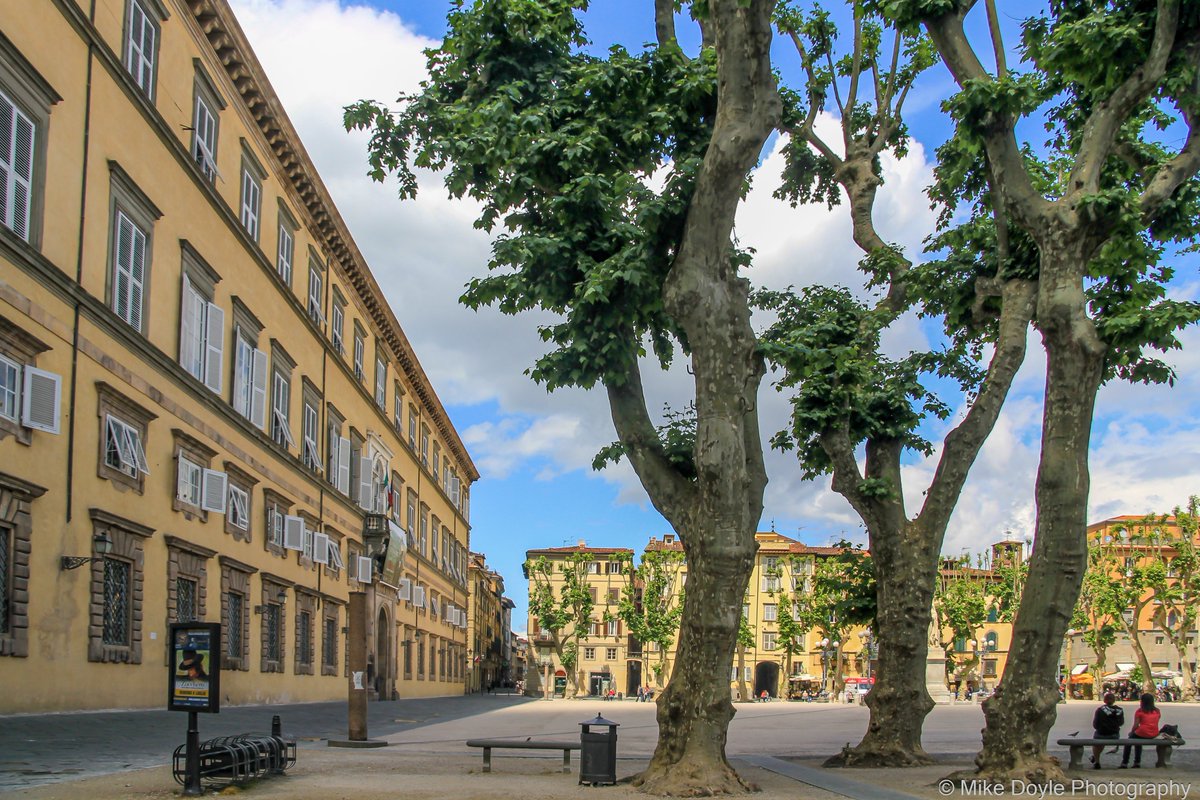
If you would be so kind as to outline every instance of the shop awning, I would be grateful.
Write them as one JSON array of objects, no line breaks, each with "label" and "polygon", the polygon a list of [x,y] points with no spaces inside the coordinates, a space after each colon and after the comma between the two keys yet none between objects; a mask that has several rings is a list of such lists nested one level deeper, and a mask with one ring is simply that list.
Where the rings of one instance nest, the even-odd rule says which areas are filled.
[{"label": "shop awning", "polygon": [[805,673],[790,676],[790,681],[803,682],[810,682],[820,680],[817,676]]},{"label": "shop awning", "polygon": [[1071,684],[1092,684],[1094,680],[1092,675],[1085,673],[1078,674],[1073,674],[1070,679]]},{"label": "shop awning", "polygon": [[1089,668],[1087,664],[1078,664],[1072,668],[1071,673],[1073,675],[1078,675],[1086,672]]},{"label": "shop awning", "polygon": [[1130,671],[1134,669],[1136,665],[1132,663],[1117,662],[1116,667],[1118,671]]}]

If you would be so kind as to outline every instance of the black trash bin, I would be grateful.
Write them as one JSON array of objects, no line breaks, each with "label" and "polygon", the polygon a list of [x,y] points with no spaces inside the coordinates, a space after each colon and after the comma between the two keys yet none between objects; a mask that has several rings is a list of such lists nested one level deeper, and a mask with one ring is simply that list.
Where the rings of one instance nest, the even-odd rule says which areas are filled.
[{"label": "black trash bin", "polygon": [[616,728],[620,725],[598,715],[594,718],[581,723],[581,752],[579,784],[588,783],[594,786],[604,784],[616,785],[616,747],[617,737]]}]

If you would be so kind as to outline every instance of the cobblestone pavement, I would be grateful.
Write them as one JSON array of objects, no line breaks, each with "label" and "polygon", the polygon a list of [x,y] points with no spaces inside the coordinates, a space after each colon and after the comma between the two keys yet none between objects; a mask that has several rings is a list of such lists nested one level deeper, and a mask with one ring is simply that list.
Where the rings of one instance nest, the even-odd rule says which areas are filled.
[{"label": "cobblestone pavement", "polygon": [[[169,764],[174,748],[185,741],[188,714],[163,710],[129,710],[0,716],[0,791],[84,776]],[[348,731],[346,702],[333,702],[223,707],[217,715],[199,714],[200,739],[250,732],[269,733],[272,715],[280,714],[285,735],[298,741],[300,747],[325,746],[323,739],[346,739]],[[444,698],[415,699],[368,703],[368,731],[371,738],[378,738],[437,722],[477,715],[506,705],[535,702],[518,696],[482,694]]]},{"label": "cobblestone pavement", "polygon": [[[584,700],[546,702],[517,696],[487,694],[369,703],[368,731],[372,739],[388,739],[390,753],[450,757],[479,756],[464,747],[464,740],[475,737],[572,737],[578,734],[580,723],[599,714],[620,724],[618,751],[621,757],[646,758],[653,752],[657,734],[654,704]],[[169,764],[172,750],[185,739],[187,714],[158,710],[0,716],[0,792],[75,778]],[[869,719],[867,709],[859,706],[773,702],[739,704],[729,732],[728,751],[731,756],[752,755],[817,760],[859,740]],[[200,715],[201,739],[243,732],[268,732],[273,714],[281,715],[285,735],[298,740],[301,749],[326,748],[325,738],[346,739],[346,703],[323,703],[222,708],[220,715]],[[941,761],[968,764],[979,746],[983,717],[977,704],[938,706],[926,720],[924,742],[927,750]],[[1058,706],[1058,719],[1051,734],[1051,752],[1066,758],[1066,752],[1053,741],[1076,732],[1088,736],[1094,703],[1076,702]],[[1200,736],[1200,705],[1164,704],[1163,721],[1179,724],[1185,738]],[[1200,772],[1200,747],[1188,744],[1173,758],[1180,772]],[[1119,756],[1105,755],[1105,766],[1116,766]]]}]

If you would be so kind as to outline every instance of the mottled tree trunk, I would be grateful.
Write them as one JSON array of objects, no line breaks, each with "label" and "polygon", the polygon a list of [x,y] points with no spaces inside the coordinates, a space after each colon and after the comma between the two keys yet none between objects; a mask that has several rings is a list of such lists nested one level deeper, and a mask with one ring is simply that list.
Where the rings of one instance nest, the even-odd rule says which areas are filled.
[{"label": "mottled tree trunk", "polygon": [[677,658],[669,684],[657,700],[658,744],[649,766],[634,782],[650,793],[697,795],[749,790],[726,760],[725,750],[727,726],[735,713],[728,688],[728,668],[733,659],[744,592],[752,570],[755,551],[754,537],[725,531],[720,538],[735,540],[726,546],[689,548],[689,581],[681,627],[679,652],[687,657]]},{"label": "mottled tree trunk", "polygon": [[900,530],[884,535],[870,535],[870,544],[876,577],[878,666],[875,672],[875,684],[865,700],[871,714],[866,735],[856,747],[846,749],[826,762],[826,766],[915,766],[933,762],[920,742],[924,719],[934,706],[925,684],[933,585],[930,579],[931,570],[936,570],[936,557],[931,555],[923,536],[909,525],[902,525]]},{"label": "mottled tree trunk", "polygon": [[1014,627],[1014,638],[1005,673],[993,696],[983,703],[986,720],[982,750],[975,760],[981,777],[1006,783],[1013,779],[1040,783],[1065,779],[1058,760],[1046,754],[1047,738],[1057,716],[1059,655],[1087,567],[1086,515],[1089,486],[1088,456],[1095,399],[1103,375],[1104,351],[1086,315],[1082,284],[1070,276],[1086,274],[1082,254],[1056,254],[1043,243],[1041,257],[1043,272],[1039,294],[1038,321],[1047,355],[1041,460],[1036,480],[1037,523],[1029,573]]},{"label": "mottled tree trunk", "polygon": [[712,137],[697,178],[680,247],[664,287],[664,307],[685,332],[690,346],[696,405],[695,480],[684,484],[669,472],[644,409],[628,403],[629,387],[608,386],[616,424],[624,442],[654,439],[654,450],[643,445],[627,451],[653,502],[679,532],[687,559],[689,578],[672,678],[658,702],[659,740],[650,764],[633,782],[649,793],[678,796],[701,796],[748,791],[724,756],[727,727],[734,713],[729,691],[728,671],[736,644],[742,604],[757,548],[755,538],[766,482],[757,416],[758,390],[765,369],[750,322],[749,285],[731,260],[731,234],[744,183],[782,109],[769,58],[774,0],[709,0],[706,32],[711,31],[717,54],[718,102]]},{"label": "mottled tree trunk", "polygon": [[1143,692],[1154,692],[1154,686],[1151,666],[1143,645],[1138,623],[1143,608],[1142,604],[1134,608],[1134,625],[1125,624],[1122,617],[1122,625],[1130,639],[1130,643],[1142,673],[1141,688]]}]

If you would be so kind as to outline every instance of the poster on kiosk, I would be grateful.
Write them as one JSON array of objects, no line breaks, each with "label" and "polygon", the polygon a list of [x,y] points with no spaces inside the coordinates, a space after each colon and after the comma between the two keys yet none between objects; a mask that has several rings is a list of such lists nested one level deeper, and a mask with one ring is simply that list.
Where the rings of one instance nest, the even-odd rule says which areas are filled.
[{"label": "poster on kiosk", "polygon": [[171,623],[170,630],[171,656],[169,661],[168,698],[168,709],[206,713],[219,713],[220,684],[221,625],[217,623]]}]

